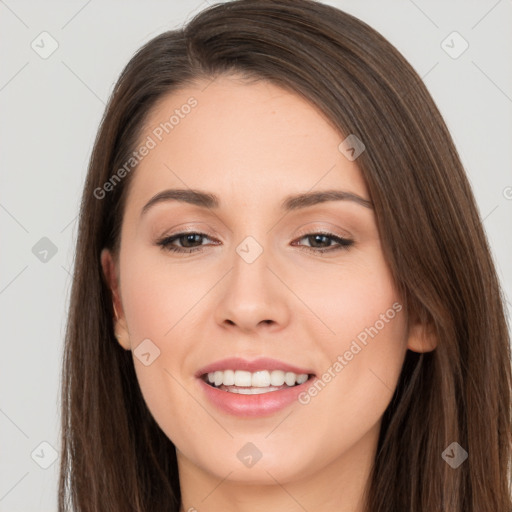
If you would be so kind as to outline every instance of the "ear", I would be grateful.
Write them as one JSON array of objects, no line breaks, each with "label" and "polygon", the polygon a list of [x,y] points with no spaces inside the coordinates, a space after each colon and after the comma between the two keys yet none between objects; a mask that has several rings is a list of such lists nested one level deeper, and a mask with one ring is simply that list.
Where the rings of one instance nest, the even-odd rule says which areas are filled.
[{"label": "ear", "polygon": [[131,346],[125,317],[120,296],[118,273],[112,252],[107,249],[103,249],[100,256],[103,273],[108,286],[112,294],[113,306],[115,318],[113,319],[115,336],[120,345],[126,350],[131,350]]},{"label": "ear", "polygon": [[421,353],[433,351],[438,346],[438,338],[431,321],[425,317],[427,315],[418,315],[412,311],[411,313],[408,325],[408,334],[407,347],[410,351]]}]

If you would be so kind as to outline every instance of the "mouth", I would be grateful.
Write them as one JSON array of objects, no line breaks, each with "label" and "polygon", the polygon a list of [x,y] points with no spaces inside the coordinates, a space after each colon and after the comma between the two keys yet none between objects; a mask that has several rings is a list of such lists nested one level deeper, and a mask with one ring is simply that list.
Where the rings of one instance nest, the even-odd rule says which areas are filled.
[{"label": "mouth", "polygon": [[298,402],[298,396],[308,388],[317,377],[312,368],[296,366],[285,361],[266,357],[261,357],[253,360],[237,357],[231,357],[210,364],[199,369],[195,374],[206,400],[220,411],[229,415],[246,418],[255,417],[264,417],[277,413]]},{"label": "mouth", "polygon": [[200,377],[207,385],[221,391],[243,395],[255,395],[269,393],[299,386],[307,382],[316,376],[311,373],[297,373],[289,371],[277,370],[260,370],[252,372],[243,370],[237,370],[228,369],[224,370],[218,370],[202,374]]}]

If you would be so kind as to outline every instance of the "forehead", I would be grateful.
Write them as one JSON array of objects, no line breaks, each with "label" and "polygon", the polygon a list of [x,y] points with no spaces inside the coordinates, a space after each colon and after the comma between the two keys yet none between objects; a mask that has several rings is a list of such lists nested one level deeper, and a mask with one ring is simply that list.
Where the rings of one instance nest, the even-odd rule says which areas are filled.
[{"label": "forehead", "polygon": [[292,193],[305,192],[315,188],[341,188],[367,197],[366,187],[360,171],[354,161],[349,161],[337,148],[345,136],[334,128],[321,112],[302,97],[267,81],[247,83],[233,77],[219,77],[212,81],[202,81],[162,97],[148,117],[139,145],[151,147],[138,165],[130,187],[129,201],[139,206],[151,196],[166,188],[192,188],[212,191],[219,196],[237,197],[237,204],[246,207],[248,200],[271,202],[275,202]]}]

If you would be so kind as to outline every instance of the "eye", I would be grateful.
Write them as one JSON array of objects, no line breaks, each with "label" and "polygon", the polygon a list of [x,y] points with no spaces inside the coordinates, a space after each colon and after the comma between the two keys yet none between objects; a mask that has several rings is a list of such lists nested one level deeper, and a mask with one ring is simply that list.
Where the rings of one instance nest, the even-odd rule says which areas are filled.
[{"label": "eye", "polygon": [[[327,232],[319,232],[317,233],[310,233],[305,235],[298,239],[299,240],[307,239],[311,245],[305,246],[306,250],[312,251],[318,253],[332,252],[344,249],[346,250],[353,245],[354,241],[350,239],[341,237]],[[335,245],[330,245],[333,240]],[[322,247],[316,247],[318,243]]]},{"label": "eye", "polygon": [[[185,253],[189,253],[201,250],[202,242],[198,246],[194,246],[197,242],[201,242],[201,238],[209,238],[207,234],[195,232],[189,232],[185,233],[179,233],[162,239],[157,242],[157,245],[161,246],[163,249],[174,252]],[[176,241],[183,245],[178,246],[174,245],[175,240]]]},{"label": "eye", "polygon": [[[157,245],[168,251],[180,253],[191,253],[197,251],[201,251],[204,244],[201,242],[205,239],[211,239],[207,234],[196,232],[189,232],[185,233],[179,233],[169,236],[157,241]],[[302,246],[307,250],[316,253],[334,252],[343,249],[347,249],[353,245],[354,241],[346,238],[340,237],[331,233],[322,232],[310,233],[305,235],[297,240],[307,239],[310,245]],[[180,244],[176,246],[176,241]],[[218,246],[218,243],[213,244]]]}]

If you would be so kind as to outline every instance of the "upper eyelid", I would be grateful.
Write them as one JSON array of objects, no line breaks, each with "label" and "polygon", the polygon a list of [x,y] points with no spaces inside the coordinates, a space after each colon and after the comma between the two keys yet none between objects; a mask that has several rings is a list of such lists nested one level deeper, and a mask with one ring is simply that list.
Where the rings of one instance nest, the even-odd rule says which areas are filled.
[{"label": "upper eyelid", "polygon": [[[345,229],[341,229],[340,227],[327,228],[319,225],[313,225],[320,222],[334,226],[334,223],[327,221],[312,221],[301,224],[297,229],[299,233],[293,236],[303,236],[307,234],[325,234],[335,236],[342,238],[354,238],[354,236]],[[210,233],[209,229],[194,227],[189,228],[191,229],[183,228],[179,225],[174,228],[179,228],[176,232],[166,235],[160,237],[161,239],[178,235],[189,234],[189,233],[205,235],[212,238],[216,238],[216,236]],[[304,227],[311,224],[314,226]]]},{"label": "upper eyelid", "polygon": [[[300,240],[305,237],[317,235],[321,235],[326,236],[333,239],[342,239],[347,241],[354,242],[353,237],[349,235],[345,235],[334,233],[330,231],[324,230],[316,230],[306,230],[302,233],[296,235],[293,241]],[[208,238],[211,240],[217,240],[214,236],[210,235],[206,232],[198,230],[192,230],[188,231],[182,231],[161,237],[156,241],[159,243],[166,241],[173,241],[177,240],[181,237],[190,234],[196,234],[201,236],[204,238]]]}]

